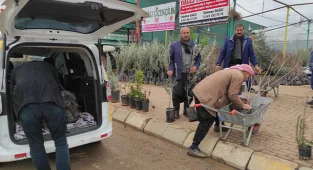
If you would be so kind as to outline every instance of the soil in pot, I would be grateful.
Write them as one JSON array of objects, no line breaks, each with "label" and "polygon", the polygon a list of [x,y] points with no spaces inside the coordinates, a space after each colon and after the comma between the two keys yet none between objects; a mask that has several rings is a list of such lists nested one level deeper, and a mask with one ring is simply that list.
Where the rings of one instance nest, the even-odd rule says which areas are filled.
[{"label": "soil in pot", "polygon": [[146,101],[142,101],[142,109],[144,112],[148,112],[149,110],[149,100],[144,100]]},{"label": "soil in pot", "polygon": [[190,108],[186,108],[187,118],[188,116],[189,122],[197,121],[197,113],[195,108],[189,107]]},{"label": "soil in pot", "polygon": [[129,100],[130,102],[129,97],[128,95],[127,95],[123,95],[121,96],[122,106],[129,106]]},{"label": "soil in pot", "polygon": [[311,159],[312,147],[308,145],[305,147],[298,146],[299,156],[300,159],[302,159],[306,160]]},{"label": "soil in pot", "polygon": [[111,101],[112,103],[116,103],[120,101],[120,92],[118,91],[113,92],[111,94],[112,98]]},{"label": "soil in pot", "polygon": [[142,110],[142,101],[139,100],[135,100],[135,106],[137,110]]},{"label": "soil in pot", "polygon": [[136,107],[134,98],[129,98],[129,103],[131,108],[135,108]]},{"label": "soil in pot", "polygon": [[166,122],[169,123],[176,121],[175,120],[174,108],[166,108]]}]

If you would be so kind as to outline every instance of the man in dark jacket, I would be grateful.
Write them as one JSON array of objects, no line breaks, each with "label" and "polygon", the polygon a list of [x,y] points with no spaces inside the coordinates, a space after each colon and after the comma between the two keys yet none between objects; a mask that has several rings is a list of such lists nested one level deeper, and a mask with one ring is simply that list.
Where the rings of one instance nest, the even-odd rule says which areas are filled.
[{"label": "man in dark jacket", "polygon": [[[175,119],[179,119],[180,103],[184,102],[184,115],[187,116],[186,112],[186,108],[189,106],[192,101],[193,96],[192,91],[192,87],[188,89],[188,93],[187,97],[187,92],[185,88],[186,82],[187,82],[188,74],[196,72],[200,64],[201,58],[200,53],[195,57],[193,62],[193,52],[195,44],[190,38],[190,29],[187,27],[183,27],[180,31],[181,40],[176,42],[171,45],[170,50],[170,60],[168,72],[169,77],[173,76],[177,80],[177,85],[173,89],[173,93],[172,98],[173,104],[175,111]],[[191,97],[188,104],[188,96]]]},{"label": "man in dark jacket", "polygon": [[43,121],[45,122],[51,134],[51,136],[55,143],[56,151],[56,168],[59,170],[70,170],[70,162],[68,145],[66,137],[66,123],[64,109],[64,103],[59,86],[58,73],[56,68],[45,62],[37,61],[33,61],[21,65],[17,67],[12,71],[11,80],[11,86],[12,100],[15,113],[19,120],[23,128],[29,143],[30,149],[30,154],[37,170],[50,170],[48,158],[45,151],[43,135],[42,134]]},{"label": "man in dark jacket", "polygon": [[[262,72],[261,68],[259,68],[257,60],[254,51],[252,41],[248,36],[244,35],[244,25],[240,24],[236,25],[235,35],[232,36],[227,38],[226,39],[223,47],[216,63],[216,71],[221,70],[222,68],[222,62],[224,61],[223,69],[224,68],[228,68],[235,65],[245,64],[249,64],[249,60],[255,68],[256,72],[260,73]],[[251,81],[249,81],[248,83],[247,81],[247,87],[249,91],[251,87]]]}]

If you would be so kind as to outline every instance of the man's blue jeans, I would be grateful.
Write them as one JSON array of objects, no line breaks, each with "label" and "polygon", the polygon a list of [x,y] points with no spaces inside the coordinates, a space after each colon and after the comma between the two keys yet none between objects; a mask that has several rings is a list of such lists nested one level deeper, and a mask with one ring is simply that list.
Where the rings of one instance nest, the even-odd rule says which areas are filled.
[{"label": "man's blue jeans", "polygon": [[44,141],[42,133],[43,121],[46,123],[51,134],[51,136],[55,143],[56,151],[56,166],[57,170],[70,170],[70,162],[68,145],[66,137],[66,123],[64,110],[52,102],[50,103],[34,103],[25,105],[21,110],[19,116],[20,121],[23,128],[26,136],[28,140],[30,148],[30,154],[37,170],[50,170],[50,166],[44,145]]}]

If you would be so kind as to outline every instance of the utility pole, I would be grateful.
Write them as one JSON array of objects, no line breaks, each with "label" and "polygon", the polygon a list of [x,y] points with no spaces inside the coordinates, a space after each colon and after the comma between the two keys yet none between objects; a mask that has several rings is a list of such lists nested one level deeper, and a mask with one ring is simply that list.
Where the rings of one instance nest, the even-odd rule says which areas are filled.
[{"label": "utility pole", "polygon": [[310,33],[310,31],[311,19],[310,21],[309,19],[308,24],[307,37],[307,50],[309,47]]},{"label": "utility pole", "polygon": [[277,0],[272,0],[274,1],[281,4],[286,6],[287,7],[286,22],[285,32],[284,39],[283,54],[283,59],[285,59],[286,54],[287,38],[288,30],[289,14],[291,6]]},{"label": "utility pole", "polygon": [[284,37],[284,41],[283,54],[283,59],[285,59],[286,53],[287,39],[288,29],[289,15],[290,10],[290,6],[287,6],[287,10],[286,21],[285,33]]}]

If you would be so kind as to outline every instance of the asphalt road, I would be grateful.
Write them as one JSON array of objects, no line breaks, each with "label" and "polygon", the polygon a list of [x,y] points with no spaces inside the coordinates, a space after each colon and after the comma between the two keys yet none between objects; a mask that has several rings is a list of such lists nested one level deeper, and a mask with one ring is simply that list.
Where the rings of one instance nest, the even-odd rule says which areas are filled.
[{"label": "asphalt road", "polygon": [[[100,142],[79,147],[70,150],[72,170],[149,170],[203,170],[234,170],[234,168],[225,165],[209,158],[203,159],[194,158],[187,156],[185,149],[156,138],[117,123],[113,123],[113,136]],[[0,163],[0,170],[33,170],[34,168],[30,159],[21,161],[8,163]],[[49,158],[51,163],[51,168],[55,170],[55,158],[54,154],[49,154]]]}]

